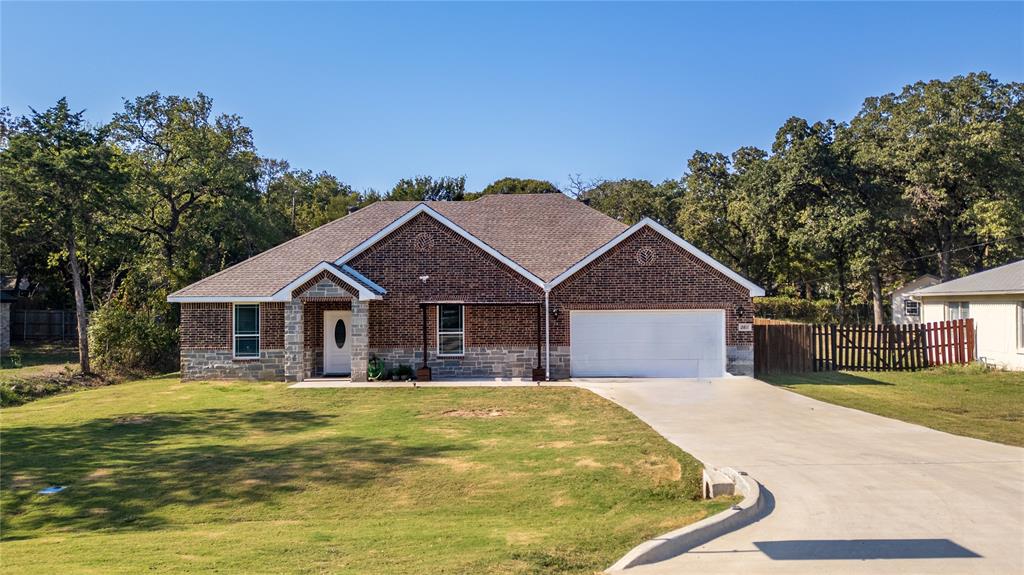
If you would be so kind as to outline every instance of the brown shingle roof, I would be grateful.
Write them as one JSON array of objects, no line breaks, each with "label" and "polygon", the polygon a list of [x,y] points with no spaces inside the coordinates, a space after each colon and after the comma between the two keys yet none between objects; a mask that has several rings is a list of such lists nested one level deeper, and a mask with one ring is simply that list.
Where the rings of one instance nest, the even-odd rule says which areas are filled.
[{"label": "brown shingle roof", "polygon": [[[424,202],[429,206],[465,230],[543,280],[548,281],[625,230],[625,225],[562,194],[490,195],[470,202]],[[225,297],[253,297],[270,296],[322,261],[334,261],[421,203],[412,201],[380,201],[311,231],[197,282],[173,294],[178,297],[214,296]]]}]

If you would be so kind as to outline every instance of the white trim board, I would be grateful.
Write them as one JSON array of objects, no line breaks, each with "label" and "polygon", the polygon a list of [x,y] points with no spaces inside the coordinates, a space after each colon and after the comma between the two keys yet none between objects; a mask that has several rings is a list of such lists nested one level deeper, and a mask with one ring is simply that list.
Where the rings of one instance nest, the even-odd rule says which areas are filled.
[{"label": "white trim board", "polygon": [[751,297],[758,297],[766,295],[764,289],[753,283],[702,251],[650,218],[644,218],[560,274],[544,287],[549,291],[572,276],[602,255],[627,239],[644,227],[649,227],[682,248],[749,290]]},{"label": "white trim board", "polygon": [[512,269],[539,287],[544,288],[544,282],[537,276],[533,274],[511,259],[467,231],[424,203],[421,203],[336,260],[334,264],[343,265],[361,253],[365,251],[400,227],[420,214],[427,214],[474,245]]}]

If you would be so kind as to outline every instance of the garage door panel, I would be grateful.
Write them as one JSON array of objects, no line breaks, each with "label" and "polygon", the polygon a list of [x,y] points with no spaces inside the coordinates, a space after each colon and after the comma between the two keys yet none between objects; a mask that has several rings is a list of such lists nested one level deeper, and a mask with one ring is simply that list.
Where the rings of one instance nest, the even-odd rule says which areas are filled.
[{"label": "garage door panel", "polygon": [[690,377],[717,377],[723,375],[724,355],[724,312],[720,310],[636,310],[632,311],[572,311],[570,318],[571,341],[570,358],[572,374],[576,376]]}]

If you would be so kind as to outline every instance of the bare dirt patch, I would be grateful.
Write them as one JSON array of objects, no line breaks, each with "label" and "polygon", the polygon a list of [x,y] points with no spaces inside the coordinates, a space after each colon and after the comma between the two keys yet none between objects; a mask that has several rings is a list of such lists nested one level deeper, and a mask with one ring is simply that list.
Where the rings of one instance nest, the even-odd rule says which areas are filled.
[{"label": "bare dirt patch", "polygon": [[543,449],[547,448],[554,449],[562,449],[572,447],[577,444],[573,441],[553,441],[551,442],[543,443],[538,445],[537,447]]},{"label": "bare dirt patch", "polygon": [[681,479],[681,467],[678,461],[672,458],[649,457],[637,462],[636,466],[640,469],[640,471],[653,479],[657,482],[666,480],[671,481],[677,481]]},{"label": "bare dirt patch", "polygon": [[510,415],[512,412],[499,408],[488,408],[484,409],[456,410],[448,410],[441,413],[442,416],[448,417],[471,418],[483,418],[500,417]]},{"label": "bare dirt patch", "polygon": [[93,481],[105,478],[112,474],[112,470],[108,468],[97,468],[84,477],[86,480]]},{"label": "bare dirt patch", "polygon": [[444,465],[456,472],[465,472],[483,469],[487,467],[487,466],[481,463],[470,461],[464,459],[452,457],[438,457],[426,459],[426,462]]},{"label": "bare dirt patch", "polygon": [[566,496],[564,492],[559,492],[552,498],[551,503],[553,507],[562,507],[574,504],[574,500]]},{"label": "bare dirt patch", "polygon": [[511,531],[506,533],[506,540],[509,545],[525,545],[535,543],[543,539],[544,533],[528,531]]},{"label": "bare dirt patch", "polygon": [[578,467],[582,467],[595,469],[604,467],[604,465],[598,462],[591,458],[581,458],[576,461],[575,465]]},{"label": "bare dirt patch", "polygon": [[150,416],[136,415],[130,415],[126,416],[121,416],[114,419],[114,423],[118,425],[139,425],[149,423],[154,419]]}]

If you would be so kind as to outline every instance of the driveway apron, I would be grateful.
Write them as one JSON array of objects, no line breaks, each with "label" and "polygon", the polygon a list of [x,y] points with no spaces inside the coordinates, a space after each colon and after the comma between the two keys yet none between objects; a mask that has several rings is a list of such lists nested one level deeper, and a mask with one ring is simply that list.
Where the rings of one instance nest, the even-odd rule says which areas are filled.
[{"label": "driveway apron", "polygon": [[750,474],[768,490],[775,507],[766,518],[669,560],[627,570],[638,574],[673,573],[899,573],[903,575],[923,573],[1024,573],[1024,449],[954,435],[813,400],[750,378],[737,377],[712,380],[581,380],[576,383],[625,407],[675,444],[708,465],[732,467]]}]

